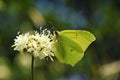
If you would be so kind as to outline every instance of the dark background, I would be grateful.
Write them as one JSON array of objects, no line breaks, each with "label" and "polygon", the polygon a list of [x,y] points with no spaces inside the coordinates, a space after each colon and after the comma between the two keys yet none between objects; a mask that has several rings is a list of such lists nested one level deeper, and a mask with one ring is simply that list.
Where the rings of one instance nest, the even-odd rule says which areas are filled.
[{"label": "dark background", "polygon": [[39,29],[40,25],[46,24],[46,26],[50,27],[49,21],[53,24],[55,28],[59,30],[72,29],[84,29],[89,31],[93,33],[96,37],[96,41],[92,43],[86,51],[84,58],[74,67],[69,66],[71,65],[61,64],[56,58],[54,62],[35,59],[34,72],[35,76],[35,80],[120,80],[120,47],[120,0],[0,0],[0,80],[31,80],[31,74],[30,67],[31,57],[29,54],[21,55],[17,52],[12,50],[14,49],[10,47],[12,46],[14,42],[14,38],[16,37],[18,31],[23,32],[23,33],[28,31],[31,30]]}]

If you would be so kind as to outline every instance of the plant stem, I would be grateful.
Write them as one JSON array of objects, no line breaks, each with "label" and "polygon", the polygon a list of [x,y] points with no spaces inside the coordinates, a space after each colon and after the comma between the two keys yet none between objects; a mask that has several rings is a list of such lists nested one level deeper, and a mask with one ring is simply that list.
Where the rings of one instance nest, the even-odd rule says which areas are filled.
[{"label": "plant stem", "polygon": [[32,55],[31,67],[31,70],[32,80],[34,80],[34,56]]}]

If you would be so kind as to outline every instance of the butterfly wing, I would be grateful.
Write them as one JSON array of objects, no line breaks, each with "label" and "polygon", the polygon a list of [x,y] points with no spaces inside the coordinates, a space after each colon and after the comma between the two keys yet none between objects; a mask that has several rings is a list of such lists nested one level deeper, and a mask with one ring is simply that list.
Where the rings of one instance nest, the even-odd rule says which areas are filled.
[{"label": "butterfly wing", "polygon": [[81,47],[84,52],[90,44],[94,41],[95,41],[95,38],[93,34],[87,31],[83,30],[63,30],[65,31],[61,31],[59,35],[60,36],[64,36],[70,39],[80,46]]},{"label": "butterfly wing", "polygon": [[60,62],[72,65],[73,66],[79,61],[81,60],[84,55],[84,53],[87,48],[95,39],[94,34],[93,36],[90,32],[83,30],[66,30],[62,31],[59,33],[57,39],[58,37],[58,40],[55,45],[56,47],[55,53],[56,57],[60,60]]}]

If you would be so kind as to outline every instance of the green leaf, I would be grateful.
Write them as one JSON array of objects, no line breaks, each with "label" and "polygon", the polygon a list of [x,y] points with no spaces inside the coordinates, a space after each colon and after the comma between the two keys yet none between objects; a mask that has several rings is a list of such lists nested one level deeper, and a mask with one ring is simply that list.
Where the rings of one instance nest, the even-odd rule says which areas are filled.
[{"label": "green leaf", "polygon": [[54,35],[56,35],[55,46],[55,54],[59,61],[63,63],[69,64],[73,66],[79,61],[83,58],[84,54],[85,51],[92,42],[95,41],[95,38],[93,34],[87,31],[83,30],[65,30],[63,31],[62,31],[57,34]]}]

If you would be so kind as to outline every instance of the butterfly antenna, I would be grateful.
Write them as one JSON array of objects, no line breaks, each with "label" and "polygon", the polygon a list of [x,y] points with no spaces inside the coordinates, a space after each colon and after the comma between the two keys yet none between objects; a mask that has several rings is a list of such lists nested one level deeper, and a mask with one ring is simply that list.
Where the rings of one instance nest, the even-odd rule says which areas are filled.
[{"label": "butterfly antenna", "polygon": [[52,22],[49,22],[49,23],[53,30],[57,30],[54,26]]}]

